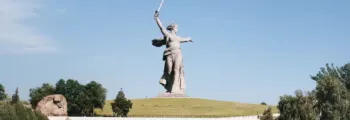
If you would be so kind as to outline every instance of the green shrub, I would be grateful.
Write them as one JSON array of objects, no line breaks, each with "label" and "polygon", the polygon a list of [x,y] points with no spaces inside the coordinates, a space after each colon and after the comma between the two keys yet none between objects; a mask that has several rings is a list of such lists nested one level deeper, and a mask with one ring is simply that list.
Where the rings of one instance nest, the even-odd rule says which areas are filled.
[{"label": "green shrub", "polygon": [[258,117],[261,119],[259,120],[274,120],[273,116],[272,111],[271,109],[273,108],[269,107],[263,112],[262,116]]},{"label": "green shrub", "polygon": [[5,88],[1,83],[0,86],[0,101],[2,101],[6,99],[7,98],[7,94],[5,92]]},{"label": "green shrub", "polygon": [[114,101],[115,102],[111,103],[112,108],[114,115],[114,116],[123,117],[127,117],[127,116],[129,112],[132,107],[133,104],[130,99],[129,101],[125,96],[124,92],[121,90],[120,90],[117,95],[117,96]]},{"label": "green shrub", "polygon": [[48,118],[39,112],[35,111],[30,108],[24,106],[23,104],[19,103],[15,104],[11,104],[8,102],[4,102],[0,104],[0,120],[49,120]]},{"label": "green shrub", "polygon": [[3,102],[0,104],[0,120],[19,120],[17,117],[15,108],[11,105],[7,103]]}]

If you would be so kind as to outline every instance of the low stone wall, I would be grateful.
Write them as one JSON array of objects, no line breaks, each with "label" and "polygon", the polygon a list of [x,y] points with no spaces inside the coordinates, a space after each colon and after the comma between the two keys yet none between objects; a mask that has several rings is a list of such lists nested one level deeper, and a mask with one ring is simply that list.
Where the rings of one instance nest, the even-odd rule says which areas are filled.
[{"label": "low stone wall", "polygon": [[[125,118],[115,117],[69,117],[69,119],[66,118],[68,117],[49,117],[50,120],[259,120],[256,115],[253,116],[244,116],[236,117],[218,118],[141,118],[129,117]],[[274,114],[275,117],[279,116],[279,114]]]}]

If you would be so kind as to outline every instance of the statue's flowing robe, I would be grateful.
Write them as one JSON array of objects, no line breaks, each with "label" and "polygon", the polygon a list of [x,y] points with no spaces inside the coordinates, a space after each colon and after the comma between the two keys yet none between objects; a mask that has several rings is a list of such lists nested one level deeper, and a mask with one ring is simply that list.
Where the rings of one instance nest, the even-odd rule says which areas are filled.
[{"label": "statue's flowing robe", "polygon": [[[178,49],[166,48],[163,54],[163,61],[165,61],[163,77],[162,75],[160,83],[165,83],[164,86],[168,93],[169,92],[184,92],[185,87],[184,70],[183,61],[181,51],[182,50]],[[167,73],[169,73],[167,67],[167,63],[165,62],[170,62],[170,61],[166,61],[166,59],[169,55],[173,55],[169,57],[181,57],[181,61],[179,71],[179,75],[181,76],[177,77],[180,79],[174,81],[173,78],[174,78],[173,74],[168,75]],[[163,37],[165,38],[156,39],[152,40],[152,45],[158,47],[160,47],[166,44],[166,40],[167,38]],[[174,91],[172,88],[174,87],[178,87],[180,91]],[[172,72],[170,73],[173,73],[174,67],[173,65],[172,70]],[[175,63],[171,63],[173,64]]]}]

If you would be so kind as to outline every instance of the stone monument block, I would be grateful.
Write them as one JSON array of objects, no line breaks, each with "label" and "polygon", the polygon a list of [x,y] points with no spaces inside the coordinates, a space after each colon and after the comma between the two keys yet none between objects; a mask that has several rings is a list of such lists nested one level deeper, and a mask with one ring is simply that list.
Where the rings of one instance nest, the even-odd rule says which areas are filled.
[{"label": "stone monument block", "polygon": [[47,116],[66,116],[68,115],[67,110],[67,104],[68,104],[66,99],[63,95],[57,94],[53,95],[49,95],[43,98],[37,105],[36,110],[41,112],[43,114]]}]

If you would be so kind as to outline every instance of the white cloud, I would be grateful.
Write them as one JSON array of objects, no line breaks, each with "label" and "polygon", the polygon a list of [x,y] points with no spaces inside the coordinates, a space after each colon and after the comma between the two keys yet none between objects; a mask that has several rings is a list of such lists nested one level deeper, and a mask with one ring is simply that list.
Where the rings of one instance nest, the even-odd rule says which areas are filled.
[{"label": "white cloud", "polygon": [[39,0],[0,0],[0,53],[3,54],[21,53],[19,54],[28,53],[58,52],[57,48],[52,44],[54,44],[52,38],[42,33],[39,33],[36,28],[34,24],[28,24],[29,20],[40,17],[37,12],[40,8]]}]

